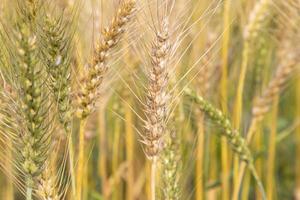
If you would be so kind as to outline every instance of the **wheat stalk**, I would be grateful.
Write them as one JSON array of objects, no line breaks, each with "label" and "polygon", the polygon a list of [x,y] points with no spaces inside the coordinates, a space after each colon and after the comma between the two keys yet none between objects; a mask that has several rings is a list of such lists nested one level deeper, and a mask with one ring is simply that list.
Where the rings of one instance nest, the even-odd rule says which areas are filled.
[{"label": "wheat stalk", "polygon": [[242,117],[241,114],[243,110],[243,104],[242,102],[244,85],[245,81],[250,51],[251,45],[256,39],[262,26],[270,4],[270,0],[260,0],[255,6],[249,17],[249,21],[244,31],[244,45],[242,55],[241,73],[240,73],[238,85],[237,89],[237,93],[235,101],[234,117],[234,126],[237,128],[241,127],[240,126],[240,122]]},{"label": "wheat stalk", "polygon": [[270,0],[259,0],[261,1],[257,2],[253,10],[250,15],[248,24],[245,28],[244,33],[244,45],[242,55],[241,71],[240,73],[238,85],[237,90],[237,94],[235,100],[234,115],[233,120],[234,118],[234,125],[238,130],[240,127],[240,123],[242,116],[243,106],[243,102],[242,100],[243,96],[243,92],[246,75],[249,57],[249,53],[251,48],[251,44],[253,44],[258,36],[260,30],[262,26],[270,4]]}]

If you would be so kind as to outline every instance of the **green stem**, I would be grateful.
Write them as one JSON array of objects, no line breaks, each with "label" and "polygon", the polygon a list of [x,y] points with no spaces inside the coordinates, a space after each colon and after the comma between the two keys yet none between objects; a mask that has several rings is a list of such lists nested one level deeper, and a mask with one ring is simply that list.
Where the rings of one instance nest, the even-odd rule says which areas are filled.
[{"label": "green stem", "polygon": [[253,164],[254,163],[250,163],[248,166],[249,170],[251,171],[252,175],[254,178],[260,190],[262,195],[262,199],[265,200],[267,200],[266,192],[265,191],[262,183]]},{"label": "green stem", "polygon": [[32,200],[32,182],[31,178],[28,178],[26,182],[26,189],[27,187],[26,192],[26,200]]},{"label": "green stem", "polygon": [[85,144],[84,131],[86,123],[86,119],[81,119],[80,123],[79,134],[79,146],[78,161],[76,187],[76,192],[77,198],[75,199],[81,200],[82,198],[82,192],[84,167],[85,158],[84,160],[85,148]]}]

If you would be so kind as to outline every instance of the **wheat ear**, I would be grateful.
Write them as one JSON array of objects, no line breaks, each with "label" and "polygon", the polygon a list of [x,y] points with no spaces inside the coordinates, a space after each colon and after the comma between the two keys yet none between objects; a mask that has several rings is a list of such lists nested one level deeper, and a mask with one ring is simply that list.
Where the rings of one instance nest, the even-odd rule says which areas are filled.
[{"label": "wheat ear", "polygon": [[65,199],[66,193],[68,189],[69,183],[69,177],[65,178],[64,176],[66,175],[65,170],[66,165],[67,161],[67,157],[66,156],[60,157],[61,151],[65,151],[64,147],[61,150],[60,141],[58,140],[53,142],[52,141],[51,147],[52,145],[52,150],[51,157],[46,161],[45,166],[43,171],[37,178],[37,182],[36,186],[35,191],[34,191],[39,200],[60,200]]},{"label": "wheat ear", "polygon": [[71,131],[72,115],[71,86],[71,59],[70,57],[72,49],[71,50],[72,34],[71,25],[66,22],[63,16],[57,17],[50,15],[46,15],[41,28],[40,41],[42,52],[41,60],[43,60],[47,70],[49,76],[52,95],[57,108],[58,113],[58,117],[60,122],[64,128],[68,138],[69,144],[68,143],[69,160],[71,176],[72,187],[73,195],[75,192],[75,186],[74,159],[74,154],[72,138]]},{"label": "wheat ear", "polygon": [[168,107],[168,103],[169,95],[167,89],[169,77],[168,71],[169,54],[170,50],[168,23],[165,19],[161,27],[159,32],[157,33],[154,41],[152,45],[151,58],[151,66],[148,72],[148,79],[147,98],[145,106],[146,119],[144,140],[143,141],[146,146],[145,149],[146,156],[151,160],[152,164],[151,185],[152,195],[152,199],[155,199],[155,184],[156,168],[158,156],[161,150],[162,144],[162,140],[164,133],[165,135],[166,123],[165,125],[167,115]]},{"label": "wheat ear", "polygon": [[15,32],[15,46],[17,47],[17,51],[12,59],[13,67],[17,73],[17,77],[13,77],[17,86],[18,95],[19,99],[17,100],[19,109],[19,114],[18,119],[21,123],[18,129],[18,134],[19,138],[15,141],[17,145],[17,151],[19,160],[18,167],[25,176],[27,189],[26,198],[28,200],[32,200],[32,192],[36,182],[36,178],[41,174],[45,162],[47,158],[51,141],[50,128],[50,124],[47,111],[49,110],[47,95],[43,87],[45,80],[42,66],[38,59],[39,53],[37,46],[36,27],[36,19],[40,6],[40,2],[36,1],[20,1],[20,12],[19,21],[14,32]]},{"label": "wheat ear", "polygon": [[179,169],[179,158],[178,153],[179,153],[178,149],[179,145],[177,141],[176,134],[177,133],[173,132],[164,140],[165,146],[161,157],[161,161],[163,166],[162,173],[163,187],[164,199],[167,200],[179,200],[180,198],[180,190],[178,173]]},{"label": "wheat ear", "polygon": [[71,78],[70,55],[71,49],[70,44],[72,36],[69,32],[68,28],[68,24],[65,23],[63,17],[57,18],[53,17],[47,14],[41,28],[42,29],[40,43],[41,43],[42,55],[41,59],[43,60],[46,66],[47,70],[49,76],[51,89],[54,97],[54,101],[58,103],[57,104],[59,119],[68,134],[71,130],[71,100],[70,96],[71,88],[71,83],[70,78]]},{"label": "wheat ear", "polygon": [[240,135],[237,130],[234,130],[229,119],[218,109],[213,106],[213,105],[206,101],[200,96],[199,96],[194,92],[189,89],[185,89],[185,94],[194,102],[199,106],[200,110],[206,114],[212,121],[218,125],[223,129],[222,133],[226,138],[232,149],[239,157],[242,161],[246,163],[249,169],[252,173],[261,191],[264,200],[266,197],[264,189],[260,180],[257,175],[253,162],[253,158],[244,138],[240,136]]},{"label": "wheat ear", "polygon": [[289,79],[293,72],[297,70],[299,61],[298,56],[298,52],[297,54],[298,49],[295,49],[295,52],[288,52],[289,50],[293,50],[293,46],[292,41],[288,42],[284,42],[284,47],[279,53],[280,62],[278,68],[268,85],[263,91],[261,95],[256,97],[252,109],[252,121],[249,129],[247,135],[247,142],[250,142],[256,130],[256,127],[259,122],[263,120],[264,117],[270,109],[271,106],[274,99],[280,92],[283,88]]},{"label": "wheat ear", "polygon": [[97,100],[98,94],[98,90],[101,85],[109,67],[107,64],[107,60],[111,51],[118,43],[125,30],[126,26],[129,22],[135,10],[136,4],[136,0],[124,0],[120,5],[117,12],[112,20],[110,25],[102,31],[103,36],[99,43],[97,44],[92,61],[89,66],[81,91],[79,93],[79,98],[78,100],[79,106],[77,110],[77,115],[81,120],[80,124],[79,141],[79,156],[77,174],[77,184],[76,188],[77,193],[76,195],[81,199],[84,162],[84,127],[86,123],[86,119],[89,115],[95,108],[95,104]]},{"label": "wheat ear", "polygon": [[135,0],[124,0],[121,4],[116,13],[109,26],[102,30],[103,36],[99,43],[97,44],[92,61],[89,65],[88,69],[87,74],[83,83],[82,89],[79,94],[79,107],[77,111],[78,117],[82,118],[86,118],[95,108],[95,104],[98,96],[97,91],[101,85],[109,67],[107,60],[112,49],[117,45],[125,30],[126,25],[128,24],[135,10],[136,4]]},{"label": "wheat ear", "polygon": [[36,193],[40,200],[60,200],[61,198],[57,190],[57,182],[56,178],[51,169],[50,165],[47,162],[45,170],[43,172],[37,179],[37,186]]}]

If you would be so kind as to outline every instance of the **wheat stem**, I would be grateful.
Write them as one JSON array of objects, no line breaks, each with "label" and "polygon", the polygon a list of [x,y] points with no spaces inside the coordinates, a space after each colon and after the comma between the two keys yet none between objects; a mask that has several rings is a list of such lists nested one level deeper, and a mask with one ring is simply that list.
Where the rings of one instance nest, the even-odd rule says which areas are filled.
[{"label": "wheat stem", "polygon": [[69,161],[69,165],[70,165],[69,167],[71,179],[72,194],[74,197],[75,199],[76,193],[76,177],[75,177],[76,175],[74,169],[74,149],[73,142],[71,134],[70,133],[68,140],[68,145]]},{"label": "wheat stem", "polygon": [[[113,148],[112,152],[113,156],[112,161],[112,173],[113,175],[118,173],[118,171],[120,164],[120,157],[122,152],[120,152],[120,146],[122,146],[121,141],[120,143],[121,133],[122,124],[121,121],[118,119],[115,120],[114,128],[113,145],[112,143]],[[125,198],[122,195],[121,188],[123,187],[119,184],[116,184],[114,187],[114,191],[112,195],[112,200],[117,200]],[[128,199],[130,200],[130,198],[126,198]]]},{"label": "wheat stem", "polygon": [[205,136],[204,125],[203,116],[199,115],[198,129],[197,133],[198,137],[197,146],[197,151],[196,170],[196,175],[197,173],[196,180],[196,194],[197,200],[201,200],[205,199],[204,180],[204,169],[205,143]]},{"label": "wheat stem", "polygon": [[108,181],[107,162],[107,148],[106,129],[105,110],[105,106],[101,105],[98,115],[99,131],[99,142],[100,148],[99,146],[100,151],[98,160],[99,162],[99,174],[101,178],[102,184],[102,193],[103,197],[105,200],[108,199]]},{"label": "wheat stem", "polygon": [[248,166],[249,170],[251,171],[252,175],[254,178],[260,190],[262,195],[262,199],[265,200],[267,200],[267,197],[262,183],[253,164],[253,163],[249,165]]},{"label": "wheat stem", "polygon": [[[220,86],[220,91],[222,100],[222,112],[227,113],[227,87],[228,65],[228,52],[230,36],[230,18],[231,2],[229,1],[225,1],[224,6],[223,20],[223,24],[224,34],[222,42],[222,68]],[[221,152],[222,174],[222,199],[225,200],[229,199],[229,188],[228,179],[230,171],[229,168],[228,155],[229,157],[228,145],[226,139],[227,138],[222,137],[221,142]]]},{"label": "wheat stem", "polygon": [[[300,159],[299,161],[300,155],[300,125],[298,125],[298,126],[295,133],[296,143],[296,153],[295,162],[296,160],[295,167],[296,182],[295,187],[295,196],[298,197],[300,196]],[[298,78],[296,86],[296,97],[297,107],[295,115],[299,118],[300,114],[300,89],[299,91],[300,85],[300,78]]]},{"label": "wheat stem", "polygon": [[33,192],[32,185],[33,183],[31,178],[29,176],[26,181],[26,200],[32,200],[32,190]]},{"label": "wheat stem", "polygon": [[[264,150],[264,146],[263,142],[264,140],[264,136],[261,123],[260,125],[259,123],[257,130],[258,133],[254,139],[255,139],[255,143],[253,148],[258,150],[257,151],[257,152],[261,152]],[[257,157],[255,161],[255,168],[259,176],[262,177],[263,173],[264,166],[265,162],[264,163],[265,159],[264,157]],[[255,197],[259,200],[261,199],[261,195],[259,189],[260,188],[256,188]],[[250,188],[251,182],[249,179],[248,183],[246,180],[245,182]],[[247,197],[249,196],[249,192],[248,191]],[[237,176],[238,178],[238,173]]]},{"label": "wheat stem", "polygon": [[157,157],[155,156],[151,162],[151,200],[155,200],[156,198],[156,178],[157,162]]},{"label": "wheat stem", "polygon": [[274,189],[275,181],[274,177],[275,175],[274,171],[275,169],[276,143],[276,138],[278,118],[278,108],[279,96],[277,95],[274,100],[273,104],[272,108],[273,106],[271,117],[271,125],[270,130],[271,128],[268,150],[267,172],[266,181],[268,183],[266,189],[268,199],[274,199]]},{"label": "wheat stem", "polygon": [[78,145],[79,150],[77,172],[76,192],[77,200],[81,200],[82,198],[83,177],[83,176],[85,160],[85,129],[86,121],[87,120],[83,119],[81,121],[80,119],[79,136],[79,147]]}]

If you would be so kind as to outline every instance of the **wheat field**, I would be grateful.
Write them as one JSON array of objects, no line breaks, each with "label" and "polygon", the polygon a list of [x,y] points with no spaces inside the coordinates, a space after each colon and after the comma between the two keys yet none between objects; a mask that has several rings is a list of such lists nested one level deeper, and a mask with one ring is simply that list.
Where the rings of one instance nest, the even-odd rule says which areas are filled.
[{"label": "wheat field", "polygon": [[0,0],[0,200],[294,200],[300,200],[300,0]]}]

